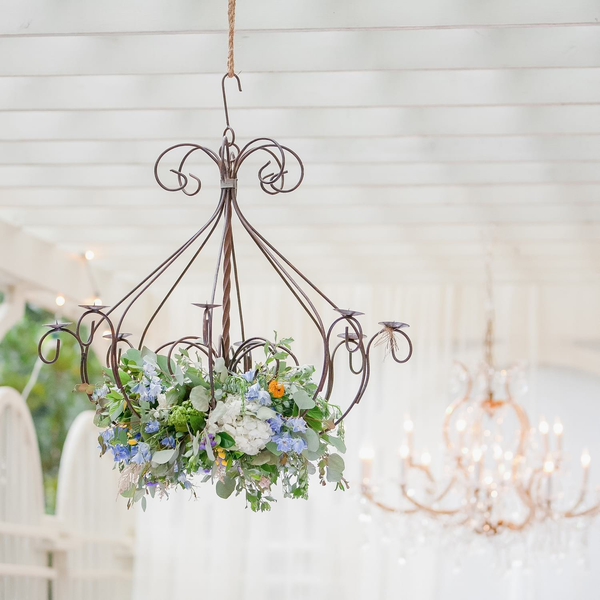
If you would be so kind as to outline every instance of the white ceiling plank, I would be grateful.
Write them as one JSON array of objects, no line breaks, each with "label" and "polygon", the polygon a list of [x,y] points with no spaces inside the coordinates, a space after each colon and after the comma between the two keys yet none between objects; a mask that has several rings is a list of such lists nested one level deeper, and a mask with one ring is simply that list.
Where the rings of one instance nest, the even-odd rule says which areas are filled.
[{"label": "white ceiling plank", "polygon": [[[600,106],[563,106],[530,107],[358,108],[237,109],[231,111],[232,123],[241,140],[265,135],[274,136],[284,142],[287,138],[372,137],[430,137],[449,136],[469,139],[474,136],[516,137],[560,135],[600,135]],[[224,120],[223,109],[206,110],[156,111],[105,111],[85,110],[80,112],[67,110],[47,111],[0,111],[0,140],[160,140],[165,146],[183,141],[203,141],[219,138]]]},{"label": "white ceiling plank", "polygon": [[[600,89],[600,68],[577,70],[560,70],[558,78],[555,70],[484,71],[390,72],[298,73],[291,74],[251,73],[243,77],[244,93],[228,94],[231,110],[236,106],[263,108],[320,106],[324,107],[425,106],[531,105],[544,104],[600,104],[596,90]],[[216,75],[169,75],[147,76],[133,75],[129,76],[65,77],[0,77],[0,96],[3,110],[44,109],[96,109],[215,108],[223,106],[219,79]],[[212,132],[218,136],[223,125],[214,123]]]},{"label": "white ceiling plank", "polygon": [[[475,205],[502,204],[509,209],[513,205],[565,205],[574,206],[600,203],[600,185],[550,185],[479,186],[475,187],[405,187],[379,186],[374,197],[371,189],[345,186],[327,187],[312,186],[307,188],[302,187],[286,197],[267,195],[255,185],[240,190],[239,202],[243,209],[254,206],[286,206],[293,211],[308,207],[328,205],[332,207],[361,205],[374,202],[381,206],[394,205],[402,206],[407,205]],[[52,207],[55,211],[64,210],[67,215],[70,209],[79,207],[102,208],[108,213],[118,209],[151,209],[157,207],[169,207],[173,210],[200,206],[208,213],[211,206],[215,206],[218,196],[218,188],[207,186],[196,196],[188,197],[180,193],[171,194],[162,190],[156,184],[153,188],[115,189],[86,189],[18,188],[0,189],[0,208],[32,209]]]},{"label": "white ceiling plank", "polygon": [[[388,165],[376,164],[358,168],[354,165],[314,164],[306,171],[303,186],[338,186],[415,186],[434,187],[442,185],[457,186],[479,185],[546,184],[600,184],[600,171],[594,163],[519,163],[515,164],[487,163],[481,165],[455,164],[396,164]],[[97,188],[152,187],[156,186],[152,168],[148,166],[97,165],[75,166],[12,166],[0,166],[0,187],[6,188],[19,187]],[[257,170],[256,165],[244,165],[239,174],[240,186],[256,185]],[[216,166],[211,170],[207,167],[192,170],[203,180],[214,185],[219,180]],[[174,175],[169,178],[165,181],[177,182]],[[288,181],[292,181],[294,175],[288,175]],[[290,172],[295,166],[290,165]]]},{"label": "white ceiling plank", "polygon": [[[600,224],[588,222],[568,223],[492,223],[486,224],[476,223],[423,223],[418,227],[400,222],[393,225],[382,225],[383,221],[368,227],[362,227],[355,224],[322,224],[316,221],[308,227],[293,226],[286,223],[260,223],[259,231],[272,241],[289,237],[295,239],[298,234],[305,244],[323,240],[325,234],[332,243],[362,240],[366,234],[372,240],[395,239],[407,242],[432,243],[462,243],[466,242],[481,243],[493,232],[494,238],[498,243],[525,242],[543,242],[556,243],[569,242],[573,240],[596,242],[600,239]],[[121,241],[126,238],[133,243],[150,239],[148,229],[137,227],[133,224],[115,223],[111,228],[75,227],[65,224],[55,227],[26,225],[23,230],[43,239],[81,244],[83,249],[97,242],[108,243]],[[175,249],[190,237],[199,227],[180,224],[163,229],[155,228],[155,232],[162,243],[173,243]]]},{"label": "white ceiling plank", "polygon": [[[333,162],[365,164],[386,162],[413,163],[441,162],[450,164],[464,162],[529,162],[600,161],[600,136],[588,138],[583,145],[580,139],[573,137],[557,137],[545,139],[521,137],[496,139],[492,138],[365,138],[355,139],[341,138],[297,139],[293,138],[285,139],[285,144],[299,154],[306,165],[323,162]],[[0,142],[0,165],[90,165],[146,165],[149,169],[167,145],[160,141],[130,141]],[[212,139],[201,142],[209,148],[219,149],[220,140]]]},{"label": "white ceiling plank", "polygon": [[[250,33],[238,36],[236,43],[237,68],[242,74],[258,72],[343,71],[445,69],[497,69],[600,66],[600,37],[595,27],[569,27],[560,29],[496,29],[481,35],[477,30],[391,31],[343,31],[283,33],[277,32]],[[186,73],[224,73],[225,36],[188,34],[177,36],[168,35],[91,37],[0,38],[0,55],[12,57],[0,65],[0,76],[102,75]]]},{"label": "white ceiling plank", "polygon": [[[467,0],[429,0],[422,2],[405,3],[388,0],[368,3],[360,2],[346,2],[341,10],[337,0],[288,0],[283,8],[279,0],[258,0],[251,3],[239,3],[236,15],[236,25],[241,36],[247,30],[329,29],[377,27],[472,26],[517,24],[594,22],[598,17],[598,4],[593,0],[540,0],[525,2],[510,0],[500,3],[475,5]],[[0,28],[0,33],[9,35],[74,34],[94,32],[199,31],[225,31],[227,24],[226,6],[220,0],[177,0],[167,3],[157,0],[105,0],[100,4],[92,0],[81,0],[66,7],[60,0],[5,0],[4,13]]]},{"label": "white ceiling plank", "polygon": [[[308,226],[315,220],[322,224],[336,224],[349,226],[362,224],[366,227],[376,225],[383,221],[406,224],[480,224],[497,223],[520,224],[524,223],[543,224],[556,222],[567,223],[600,222],[600,204],[572,207],[568,205],[544,205],[542,209],[535,205],[512,205],[508,211],[505,205],[459,206],[411,206],[409,210],[402,206],[381,206],[366,203],[360,206],[334,207],[311,207],[310,211],[296,210],[293,219],[298,226]],[[206,208],[173,210],[169,207],[144,210],[121,209],[116,215],[113,211],[85,208],[71,208],[68,212],[57,211],[52,208],[40,208],[33,211],[22,211],[10,209],[0,209],[2,219],[24,227],[49,226],[59,227],[64,224],[87,229],[113,228],[116,223],[131,223],[148,231],[148,235],[159,236],[162,228],[178,226],[182,222],[194,224],[199,228],[207,219]],[[270,206],[266,207],[253,207],[244,213],[253,224],[266,223],[278,224],[284,222],[291,216],[289,207]]]}]

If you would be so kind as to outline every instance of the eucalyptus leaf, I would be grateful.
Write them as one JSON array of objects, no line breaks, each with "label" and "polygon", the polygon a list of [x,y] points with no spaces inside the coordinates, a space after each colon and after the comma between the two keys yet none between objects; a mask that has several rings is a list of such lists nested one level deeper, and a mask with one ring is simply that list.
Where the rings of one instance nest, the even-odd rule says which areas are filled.
[{"label": "eucalyptus leaf", "polygon": [[329,468],[330,468],[341,473],[344,471],[345,465],[343,458],[337,454],[331,454],[328,458],[327,463]]},{"label": "eucalyptus leaf", "polygon": [[269,442],[266,444],[266,448],[272,453],[277,456],[279,456],[283,453],[277,449],[277,444],[274,442]]},{"label": "eucalyptus leaf", "polygon": [[251,464],[256,466],[260,466],[266,464],[273,464],[277,459],[271,452],[267,450],[263,450],[258,454],[252,457]]},{"label": "eucalyptus leaf", "polygon": [[157,356],[155,353],[145,346],[142,348],[141,355],[142,361],[144,361],[151,364],[155,366],[158,366],[157,361]]},{"label": "eucalyptus leaf", "polygon": [[320,444],[320,439],[318,434],[311,428],[307,428],[304,434],[307,444],[309,452],[317,452],[319,448]]},{"label": "eucalyptus leaf", "polygon": [[226,499],[230,497],[233,492],[235,488],[235,481],[233,478],[225,477],[223,481],[219,480],[216,485],[216,492],[219,497]]},{"label": "eucalyptus leaf", "polygon": [[213,450],[211,444],[210,439],[207,432],[205,432],[203,436],[204,438],[205,446],[207,455],[210,460],[214,462],[215,458]]},{"label": "eucalyptus leaf", "polygon": [[190,395],[190,400],[192,404],[195,409],[201,412],[205,412],[208,410],[210,402],[210,391],[201,385],[192,388]]},{"label": "eucalyptus leaf", "polygon": [[302,389],[300,389],[293,394],[293,399],[299,409],[303,410],[312,408],[316,405],[314,401],[307,393],[307,392]]},{"label": "eucalyptus leaf", "polygon": [[152,462],[156,464],[164,464],[168,463],[175,454],[178,449],[165,449],[167,450],[162,450],[155,452],[152,456]]},{"label": "eucalyptus leaf", "polygon": [[132,362],[140,366],[142,365],[142,356],[141,351],[134,348],[130,348],[124,353],[123,357]]},{"label": "eucalyptus leaf", "polygon": [[329,467],[327,467],[327,473],[326,475],[327,481],[332,482],[340,482],[343,476],[341,471],[337,471]]},{"label": "eucalyptus leaf", "polygon": [[145,512],[147,507],[147,501],[145,495],[141,500],[141,506],[143,511]]},{"label": "eucalyptus leaf", "polygon": [[258,410],[256,414],[257,418],[258,418],[264,421],[275,417],[277,413],[272,409],[268,407],[264,406],[261,406]]},{"label": "eucalyptus leaf", "polygon": [[228,376],[228,370],[226,366],[225,361],[223,357],[218,357],[215,361],[214,366],[214,370],[219,376],[221,382],[224,383]]},{"label": "eucalyptus leaf", "polygon": [[326,440],[340,452],[343,453],[347,452],[346,451],[346,446],[344,442],[341,438],[332,436],[327,436]]}]

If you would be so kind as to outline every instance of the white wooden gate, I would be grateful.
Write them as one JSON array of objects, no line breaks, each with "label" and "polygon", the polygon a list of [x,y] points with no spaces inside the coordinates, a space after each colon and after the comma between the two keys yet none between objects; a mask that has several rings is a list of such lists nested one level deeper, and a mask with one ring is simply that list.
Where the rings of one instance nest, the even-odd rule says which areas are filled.
[{"label": "white wooden gate", "polygon": [[38,444],[31,416],[20,394],[12,388],[2,387],[0,391],[0,600],[47,600],[50,581],[56,578],[56,570],[50,567],[49,540],[53,536],[45,525],[43,483]]},{"label": "white wooden gate", "polygon": [[70,428],[62,455],[59,473],[56,517],[44,516],[43,484],[38,444],[30,413],[20,394],[11,388],[0,388],[0,600],[49,600],[93,600],[128,600],[132,597],[131,584],[133,568],[133,515],[126,510],[124,501],[117,501],[117,475],[109,458],[98,459],[97,439],[98,431],[92,422],[93,411],[81,413]]}]

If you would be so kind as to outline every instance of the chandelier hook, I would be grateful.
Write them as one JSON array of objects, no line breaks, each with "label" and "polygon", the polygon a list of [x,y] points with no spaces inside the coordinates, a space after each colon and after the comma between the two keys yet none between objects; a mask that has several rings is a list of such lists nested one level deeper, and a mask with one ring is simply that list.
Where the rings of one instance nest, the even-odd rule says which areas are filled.
[{"label": "chandelier hook", "polygon": [[[227,128],[230,129],[230,125],[227,100],[225,86],[225,82],[227,78],[230,78],[229,74],[225,74],[222,79],[222,93],[224,109]],[[237,74],[233,74],[232,78],[235,78],[237,82],[239,91],[242,92],[242,88],[240,79]]]}]

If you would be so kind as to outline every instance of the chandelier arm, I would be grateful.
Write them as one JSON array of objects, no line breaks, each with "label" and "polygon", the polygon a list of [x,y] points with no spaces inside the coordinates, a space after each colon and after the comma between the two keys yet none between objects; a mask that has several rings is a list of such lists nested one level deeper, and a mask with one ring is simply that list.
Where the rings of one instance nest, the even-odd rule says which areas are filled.
[{"label": "chandelier arm", "polygon": [[447,408],[443,423],[442,430],[445,443],[448,450],[452,450],[454,445],[450,438],[450,422],[453,415],[460,406],[468,402],[472,392],[473,383],[472,378],[468,370],[464,364],[456,360],[456,363],[462,370],[466,378],[466,387],[464,395],[457,397]]},{"label": "chandelier arm", "polygon": [[[240,326],[241,340],[242,344],[246,339],[243,312],[242,308],[241,289],[239,279],[235,248],[235,244],[232,244],[232,251],[231,256],[233,268],[234,280],[238,310],[238,315]],[[249,356],[248,359],[244,361],[244,370],[247,371],[251,369],[251,360]]]},{"label": "chandelier arm", "polygon": [[[363,341],[364,336],[360,322],[352,316],[348,315],[342,315],[334,320],[328,329],[326,341],[328,349],[331,344],[331,336],[337,324],[343,321],[349,323],[354,331],[354,335],[357,339],[352,341],[356,343],[357,347],[350,355],[358,350],[360,350],[363,363],[360,371],[355,372],[351,369],[352,372],[357,375],[363,374],[363,378],[359,387],[359,394],[364,381],[364,372],[366,371],[366,354]],[[334,356],[338,349],[343,343],[348,350],[349,335],[348,328],[346,326],[346,336],[335,348],[332,354],[330,353],[329,363],[327,373],[323,372],[320,383],[314,398],[319,394],[327,381],[327,388],[324,399],[329,400],[333,391],[334,379]],[[355,397],[351,407],[360,401],[360,397]],[[347,411],[342,418],[343,419],[349,411]]]},{"label": "chandelier arm", "polygon": [[384,503],[376,499],[373,491],[370,485],[363,483],[361,489],[362,496],[373,505],[386,512],[396,514],[414,514],[418,512],[417,508],[403,509],[398,507],[394,507]]},{"label": "chandelier arm", "polygon": [[[106,314],[109,315],[135,293],[141,287],[154,277],[150,282],[140,293],[136,295],[133,301],[126,310],[127,312],[131,306],[139,297],[143,293],[185,252],[206,230],[216,218],[220,216],[222,209],[222,203],[220,203],[207,223],[163,262],[139,283],[127,294],[107,310]],[[122,324],[121,318],[118,327],[119,331]]]},{"label": "chandelier arm", "polygon": [[220,214],[215,221],[207,236],[194,254],[169,290],[155,310],[146,325],[144,329],[139,343],[138,348],[141,349],[147,333],[152,323],[166,302],[197,258],[210,239],[220,220]]},{"label": "chandelier arm", "polygon": [[293,360],[296,366],[299,366],[299,361],[295,354],[285,346],[278,344],[274,344],[265,338],[257,337],[253,337],[241,343],[234,353],[232,359],[230,370],[234,370],[243,358],[254,350],[263,347],[267,343],[272,353],[275,354],[277,349],[285,351]]},{"label": "chandelier arm", "polygon": [[[106,354],[105,361],[106,365],[110,368],[111,364],[111,348],[109,345],[109,347]],[[118,340],[117,339],[117,343],[121,342],[125,343],[130,347],[128,348],[133,348],[133,345],[126,338],[122,338]],[[119,350],[118,358],[118,362],[120,362],[121,358],[121,350]]]},{"label": "chandelier arm", "polygon": [[432,515],[437,516],[451,516],[459,513],[461,508],[453,509],[437,509],[418,501],[413,498],[408,494],[406,484],[401,484],[400,486],[402,493],[403,497],[405,498],[417,508]]},{"label": "chandelier arm", "polygon": [[[315,397],[323,389],[329,369],[330,356],[324,326],[320,315],[312,301],[301,287],[286,270],[269,249],[273,247],[267,242],[263,244],[263,239],[245,218],[239,207],[235,198],[233,198],[233,205],[237,215],[247,232],[269,262],[275,271],[290,290],[299,303],[312,320],[321,335],[323,346],[323,362],[320,382],[315,393]],[[281,255],[275,250],[275,254]],[[296,268],[292,266],[293,269],[298,272]],[[292,264],[286,260],[287,264]],[[304,302],[300,297],[304,298]]]},{"label": "chandelier arm", "polygon": [[[57,336],[56,340],[55,353],[53,358],[49,359],[43,354],[42,349],[43,342],[52,334],[57,334],[60,332],[64,332],[75,338],[80,347],[81,351],[83,351],[80,338],[70,329],[60,326],[62,327],[53,328],[49,329],[41,338],[38,344],[38,356],[43,363],[48,365],[53,364],[57,361],[60,355],[61,341]],[[89,383],[84,381],[83,383]]]},{"label": "chandelier arm", "polygon": [[[208,357],[209,350],[214,352],[214,349],[210,349],[202,343],[193,342],[190,340],[197,340],[202,339],[197,336],[187,336],[177,340],[165,343],[158,347],[154,352],[157,354],[162,350],[168,347],[176,345],[186,345],[188,350],[190,347],[194,347],[199,350],[200,350]],[[171,375],[175,374],[170,370],[170,365],[168,362],[168,368]]]},{"label": "chandelier arm", "polygon": [[[216,219],[220,220],[223,206],[221,202],[217,209],[209,221],[187,242],[182,246],[168,259],[161,264],[159,268],[154,271],[141,282],[134,290],[134,291],[144,286],[133,298],[126,307],[121,314],[117,326],[117,333],[120,331],[125,318],[131,308],[144,292],[148,290],[151,286],[190,246],[208,227]],[[111,308],[112,310],[127,298],[131,297],[131,292],[116,305]],[[109,310],[107,314],[111,314]],[[210,235],[205,242],[210,238]]]},{"label": "chandelier arm", "polygon": [[255,237],[275,254],[285,263],[324,300],[333,308],[337,310],[340,308],[314,284],[263,236],[247,221],[240,209],[236,199],[234,199],[234,208],[238,217],[246,230],[252,237],[257,236]]}]

